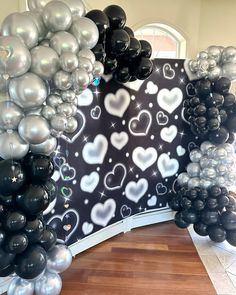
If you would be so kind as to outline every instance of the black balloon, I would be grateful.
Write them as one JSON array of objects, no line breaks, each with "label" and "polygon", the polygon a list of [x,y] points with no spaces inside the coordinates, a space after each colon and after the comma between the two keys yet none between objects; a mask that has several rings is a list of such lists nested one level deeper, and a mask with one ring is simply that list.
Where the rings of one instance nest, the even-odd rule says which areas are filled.
[{"label": "black balloon", "polygon": [[219,215],[218,211],[214,210],[210,210],[204,209],[201,213],[200,217],[202,222],[207,225],[211,225],[217,223],[219,220]]},{"label": "black balloon", "polygon": [[206,204],[207,208],[211,210],[212,209],[217,209],[218,207],[218,203],[217,199],[213,198],[209,198],[206,200]]},{"label": "black balloon", "polygon": [[224,241],[225,241],[226,237],[226,232],[224,228],[220,225],[216,224],[217,225],[212,225],[207,228],[207,231],[211,240],[215,242],[220,243]]},{"label": "black balloon", "polygon": [[106,14],[108,18],[110,23],[110,27],[114,29],[121,28],[122,28],[125,26],[126,20],[126,14],[125,12],[120,6],[116,5],[110,5],[104,9],[104,13]]},{"label": "black balloon", "polygon": [[182,197],[180,202],[181,206],[183,209],[187,209],[191,208],[192,204],[191,200],[190,200],[186,197]]},{"label": "black balloon", "polygon": [[232,144],[235,142],[235,134],[233,132],[229,132],[229,137],[227,141],[225,142]]},{"label": "black balloon", "polygon": [[201,236],[206,236],[208,235],[207,228],[208,226],[205,224],[201,222],[198,222],[194,224],[193,227],[195,232]]},{"label": "black balloon", "polygon": [[134,33],[132,29],[129,27],[125,26],[123,29],[128,33],[130,37],[134,37]]},{"label": "black balloon", "polygon": [[229,117],[227,121],[226,125],[229,131],[235,133],[236,131],[236,114],[234,115]]},{"label": "black balloon", "polygon": [[0,269],[0,277],[6,277],[12,274],[13,272],[14,274],[15,268],[13,263],[12,263],[10,264],[4,268],[2,269]]},{"label": "black balloon", "polygon": [[206,79],[207,80],[199,80],[195,85],[195,90],[196,94],[200,97],[204,97],[203,98],[207,96],[211,93],[211,83],[210,81]]},{"label": "black balloon", "polygon": [[209,109],[208,107],[207,113],[210,118],[217,118],[219,115],[219,109],[216,107],[210,107]]},{"label": "black balloon", "polygon": [[18,231],[24,228],[24,227],[26,223],[26,219],[25,215],[21,212],[17,211],[8,211],[4,217],[2,223],[4,228],[6,232],[13,232]]},{"label": "black balloon", "polygon": [[205,207],[205,202],[203,200],[199,199],[195,200],[193,203],[193,207],[196,211],[200,211],[204,209]]},{"label": "black balloon", "polygon": [[231,244],[231,245],[236,247],[236,230],[228,230],[226,235],[226,239],[229,244]]},{"label": "black balloon", "polygon": [[5,246],[4,248],[6,252],[14,254],[18,254],[24,252],[28,245],[28,239],[26,235],[22,233],[15,233],[17,234],[9,235],[8,235],[5,242]]},{"label": "black balloon", "polygon": [[117,82],[124,83],[128,82],[129,81],[131,77],[130,72],[130,70],[128,66],[122,66],[118,68],[114,73],[114,78]]},{"label": "black balloon", "polygon": [[140,55],[141,57],[150,58],[152,54],[152,47],[150,43],[148,41],[144,40],[139,40],[141,45],[141,50]]},{"label": "black balloon", "polygon": [[103,11],[96,9],[92,10],[91,10],[86,14],[85,18],[86,17],[90,19],[95,23],[98,28],[100,36],[103,36],[110,25],[109,20],[107,16]]},{"label": "black balloon", "polygon": [[223,212],[220,219],[223,227],[227,230],[236,230],[236,212],[228,211],[224,211],[226,212]]},{"label": "black balloon", "polygon": [[36,220],[28,221],[24,229],[24,232],[26,235],[30,244],[31,244],[39,242],[42,236],[44,230],[44,226],[42,221],[39,219],[34,219]]},{"label": "black balloon", "polygon": [[101,43],[98,43],[92,50],[96,58],[96,60],[102,62],[104,65],[105,61],[106,55],[104,47]]},{"label": "black balloon", "polygon": [[47,226],[44,230],[39,242],[42,247],[47,251],[51,249],[56,243],[57,238],[55,230],[48,226]]},{"label": "black balloon", "polygon": [[190,224],[186,222],[183,218],[182,212],[177,212],[175,215],[175,223],[178,227],[183,228],[187,228],[189,225]]},{"label": "black balloon", "polygon": [[118,64],[116,59],[112,59],[107,57],[106,58],[104,66],[104,74],[109,75],[107,74],[112,74],[116,69]]},{"label": "black balloon", "polygon": [[210,195],[214,198],[215,196],[215,198],[219,197],[222,193],[222,189],[218,186],[217,185],[213,185],[210,189]]},{"label": "black balloon", "polygon": [[58,191],[58,187],[56,183],[53,179],[49,179],[43,186],[43,187],[46,191],[48,195],[50,203],[57,197]]},{"label": "black balloon", "polygon": [[2,248],[1,246],[0,249],[0,270],[1,270],[9,266],[9,263],[10,265],[13,261],[15,257],[15,255],[10,253],[5,252]]},{"label": "black balloon", "polygon": [[178,198],[175,196],[171,198],[168,202],[170,208],[175,211],[180,211],[182,209],[179,198]]},{"label": "black balloon", "polygon": [[15,197],[12,195],[6,196],[0,195],[0,204],[6,207],[7,208],[14,208],[15,204]]},{"label": "black balloon", "polygon": [[138,64],[136,69],[135,70],[135,74],[136,78],[140,80],[144,80],[150,76],[153,70],[153,65],[152,61],[148,58],[142,57]]},{"label": "black balloon", "polygon": [[231,85],[231,81],[227,78],[225,77],[223,77],[221,78],[215,82],[213,87],[214,91],[220,93],[220,94],[224,94],[228,93],[229,90]]},{"label": "black balloon", "polygon": [[209,140],[214,144],[221,144],[225,143],[228,139],[229,137],[229,133],[226,128],[222,127],[221,126],[218,130],[210,132],[209,135]]},{"label": "black balloon", "polygon": [[4,230],[2,229],[0,229],[0,248],[5,240],[6,235]]},{"label": "black balloon", "polygon": [[130,37],[130,44],[128,48],[125,53],[125,57],[129,60],[136,59],[134,58],[138,57],[141,51],[141,43],[136,38],[132,37]]},{"label": "black balloon", "polygon": [[182,212],[182,217],[185,222],[191,224],[196,223],[198,220],[199,219],[197,213],[196,214],[195,210],[191,209],[187,210],[186,210]]},{"label": "black balloon", "polygon": [[230,196],[228,196],[229,202],[227,206],[226,205],[226,210],[229,211],[236,211],[236,201],[234,197]]},{"label": "black balloon", "polygon": [[235,104],[236,100],[235,95],[231,93],[226,93],[228,94],[224,95],[224,106],[225,108],[229,108],[233,106]]},{"label": "black balloon", "polygon": [[112,31],[111,31],[109,35],[107,37],[107,47],[106,51],[112,55],[116,56],[119,55],[124,54],[130,45],[130,38],[128,34],[125,30],[121,29],[117,29]]}]

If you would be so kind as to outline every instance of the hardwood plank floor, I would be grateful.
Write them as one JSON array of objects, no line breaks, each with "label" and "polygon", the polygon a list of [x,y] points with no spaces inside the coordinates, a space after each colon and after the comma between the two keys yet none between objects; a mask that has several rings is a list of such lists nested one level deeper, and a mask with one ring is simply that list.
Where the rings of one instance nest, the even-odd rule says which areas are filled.
[{"label": "hardwood plank floor", "polygon": [[63,286],[62,295],[147,295],[191,295],[211,295],[216,294],[215,290],[200,259],[189,235],[187,230],[177,229],[173,222],[168,222],[160,224],[139,228],[125,234],[121,234],[83,253],[79,254],[73,262],[71,268],[62,275],[63,281]]}]

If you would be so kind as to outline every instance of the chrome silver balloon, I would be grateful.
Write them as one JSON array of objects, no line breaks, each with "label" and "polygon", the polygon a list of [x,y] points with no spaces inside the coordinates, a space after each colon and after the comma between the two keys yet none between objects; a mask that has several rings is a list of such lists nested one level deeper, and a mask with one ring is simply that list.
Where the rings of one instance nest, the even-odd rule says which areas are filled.
[{"label": "chrome silver balloon", "polygon": [[185,172],[184,172],[180,174],[179,174],[177,178],[177,181],[180,186],[184,186],[187,185],[187,184],[190,179],[189,175]]},{"label": "chrome silver balloon", "polygon": [[81,57],[89,59],[92,64],[94,65],[94,64],[96,60],[96,58],[94,54],[90,49],[86,48],[83,48],[85,49],[81,49],[78,53],[77,55],[79,59],[80,57],[81,59]]},{"label": "chrome silver balloon", "polygon": [[70,73],[60,70],[55,75],[53,79],[55,86],[60,90],[69,90],[72,86],[72,78]]},{"label": "chrome silver balloon", "polygon": [[42,107],[38,107],[40,108],[34,108],[26,110],[25,111],[25,116],[32,115],[41,115]]},{"label": "chrome silver balloon", "polygon": [[29,148],[29,144],[24,141],[15,130],[11,132],[5,132],[1,134],[0,135],[0,157],[4,159],[21,159],[25,157],[25,156],[28,152]]},{"label": "chrome silver balloon", "polygon": [[222,176],[217,176],[215,180],[215,184],[221,187],[224,187],[226,183],[226,179]]},{"label": "chrome silver balloon", "polygon": [[200,179],[200,187],[206,189],[207,189],[213,185],[214,185],[214,182],[212,180],[206,179],[202,178],[204,179]]},{"label": "chrome silver balloon", "polygon": [[196,177],[192,178],[191,177],[189,181],[188,182],[188,187],[189,189],[197,187],[200,187],[200,178]]},{"label": "chrome silver balloon", "polygon": [[208,149],[212,147],[214,147],[216,146],[209,141],[206,141],[202,143],[200,147],[201,150],[203,154],[207,154]]},{"label": "chrome silver balloon", "polygon": [[43,276],[35,282],[35,294],[38,295],[59,295],[61,292],[62,286],[62,282],[61,278],[58,274],[49,272],[45,272]]},{"label": "chrome silver balloon", "polygon": [[19,125],[18,130],[20,137],[30,144],[40,144],[47,140],[49,138],[50,132],[49,125],[47,121],[47,120],[40,116],[34,115],[29,115],[22,119]]},{"label": "chrome silver balloon", "polygon": [[201,158],[202,158],[203,154],[202,154],[201,150],[197,149],[195,149],[191,151],[189,156],[191,161],[197,163],[199,163]]},{"label": "chrome silver balloon", "polygon": [[39,43],[39,47],[40,46],[50,47],[50,41],[47,39],[45,39]]},{"label": "chrome silver balloon", "polygon": [[54,152],[57,146],[57,139],[54,137],[50,136],[47,140],[40,144],[36,144],[36,145],[31,144],[29,147],[31,152],[35,153],[36,154],[41,154],[46,155],[48,156]]},{"label": "chrome silver balloon", "polygon": [[71,117],[67,119],[67,125],[65,131],[67,133],[74,133],[76,130],[78,126],[78,122],[77,121],[74,117]]},{"label": "chrome silver balloon", "polygon": [[205,51],[200,51],[197,56],[198,59],[204,60],[208,59],[208,53]]},{"label": "chrome silver balloon", "polygon": [[72,90],[68,90],[66,91],[62,91],[61,93],[61,97],[64,102],[74,102],[76,98],[76,95],[74,91]]},{"label": "chrome silver balloon", "polygon": [[232,81],[236,79],[236,63],[226,63],[222,65],[221,70],[222,70],[221,75],[223,77],[225,77],[231,80]]},{"label": "chrome silver balloon", "polygon": [[226,158],[228,153],[227,152],[223,147],[217,147],[214,151],[214,157],[216,160],[221,159],[222,159]]},{"label": "chrome silver balloon", "polygon": [[219,176],[223,176],[228,173],[228,167],[227,166],[222,164],[218,164],[216,167],[216,171]]},{"label": "chrome silver balloon", "polygon": [[200,167],[199,163],[190,163],[188,164],[186,169],[189,176],[190,177],[198,177],[200,174]]},{"label": "chrome silver balloon", "polygon": [[39,41],[42,41],[45,37],[47,35],[48,31],[44,24],[41,14],[37,12],[27,11],[26,10],[23,14],[30,18],[33,21],[37,28],[38,32],[38,37]]},{"label": "chrome silver balloon", "polygon": [[101,62],[97,61],[94,63],[93,74],[95,78],[100,77],[104,74],[104,66]]},{"label": "chrome silver balloon", "polygon": [[6,75],[0,75],[0,92],[4,92],[3,93],[8,91],[9,84],[10,80],[8,75],[4,76]]},{"label": "chrome silver balloon", "polygon": [[0,75],[8,75],[11,77],[16,77],[26,73],[29,69],[31,65],[31,55],[28,49],[24,44],[18,37],[10,36],[0,36]]},{"label": "chrome silver balloon", "polygon": [[19,77],[15,78],[10,81],[9,88],[9,93],[11,98],[16,104],[25,109],[34,108],[41,106],[43,104],[47,97],[47,89],[45,84],[44,81],[35,74],[29,72]]},{"label": "chrome silver balloon", "polygon": [[209,179],[213,179],[215,178],[217,174],[215,169],[211,167],[207,167],[203,169],[202,172],[202,176],[205,178]]},{"label": "chrome silver balloon", "polygon": [[217,65],[217,61],[215,59],[211,58],[208,59],[209,69],[214,69]]},{"label": "chrome silver balloon", "polygon": [[88,73],[92,73],[93,69],[93,65],[90,60],[84,57],[79,57],[78,62],[78,67],[85,70]]},{"label": "chrome silver balloon", "polygon": [[198,61],[196,60],[190,60],[188,66],[189,64],[189,68],[192,72],[196,73],[198,70]]},{"label": "chrome silver balloon", "polygon": [[59,58],[56,52],[51,48],[43,46],[37,46],[31,50],[32,62],[30,71],[36,74],[40,77],[45,80],[48,80],[52,78],[59,69],[60,65],[59,62]]},{"label": "chrome silver balloon", "polygon": [[233,155],[234,153],[234,145],[232,144],[226,143],[221,146],[226,150],[229,155]]},{"label": "chrome silver balloon", "polygon": [[52,106],[50,107],[55,108],[62,103],[63,103],[63,102],[60,96],[56,94],[52,94],[49,96],[48,97],[46,101],[47,105]]},{"label": "chrome silver balloon", "polygon": [[221,55],[221,62],[222,64],[229,63],[235,63],[236,61],[236,47],[230,46],[225,48],[224,48]]},{"label": "chrome silver balloon", "polygon": [[0,102],[0,127],[1,129],[8,130],[17,129],[20,122],[24,116],[22,109],[13,102],[11,101],[2,101],[4,102]]},{"label": "chrome silver balloon", "polygon": [[8,288],[7,294],[10,295],[33,295],[34,293],[34,283],[27,280],[22,279],[18,277],[16,277],[12,279],[10,284]]},{"label": "chrome silver balloon", "polygon": [[65,131],[67,124],[67,118],[64,116],[56,114],[57,115],[53,116],[50,122],[51,126],[51,128],[55,130],[56,131],[61,132]]},{"label": "chrome silver balloon", "polygon": [[47,253],[48,255],[47,269],[51,272],[54,273],[61,273],[65,271],[65,270],[69,268],[72,262],[72,255],[70,250],[64,245],[56,245]]},{"label": "chrome silver balloon", "polygon": [[68,6],[64,3],[60,1],[50,1],[43,9],[42,15],[44,23],[48,29],[48,30],[52,32],[65,31],[69,29],[72,23],[72,16],[71,11]]},{"label": "chrome silver balloon", "polygon": [[79,62],[77,57],[75,53],[68,52],[64,52],[60,57],[60,63],[62,70],[66,71],[67,72],[73,72],[79,66]]},{"label": "chrome silver balloon", "polygon": [[72,15],[73,20],[75,20],[80,17],[84,16],[86,14],[86,10],[84,5],[82,1],[80,0],[59,0],[65,3],[70,8]]},{"label": "chrome silver balloon", "polygon": [[75,104],[71,104],[72,110],[72,116],[74,117],[77,113],[78,110],[76,105]]},{"label": "chrome silver balloon", "polygon": [[208,75],[208,79],[213,82],[217,81],[220,77],[221,75],[221,68],[218,66],[215,67],[209,70]]},{"label": "chrome silver balloon", "polygon": [[57,107],[57,113],[66,117],[71,117],[73,113],[72,104],[70,103],[65,103],[65,102],[61,104]]},{"label": "chrome silver balloon", "polygon": [[41,113],[41,114],[45,119],[49,120],[56,114],[56,110],[52,107],[50,105],[47,105],[43,106]]},{"label": "chrome silver balloon", "polygon": [[43,10],[43,9],[47,3],[48,3],[52,0],[27,0],[27,3],[30,11],[34,11],[39,12],[41,13]]},{"label": "chrome silver balloon", "polygon": [[20,37],[26,46],[30,49],[37,45],[39,38],[38,30],[35,24],[32,20],[31,18],[26,15],[19,13],[13,13],[9,15],[3,20],[1,28],[1,32],[2,36],[15,36]]},{"label": "chrome silver balloon", "polygon": [[90,82],[90,79],[88,73],[83,69],[76,69],[72,74],[72,81],[74,88],[75,89],[81,91],[87,88]]},{"label": "chrome silver balloon", "polygon": [[67,32],[63,31],[62,32],[58,32],[51,37],[50,42],[50,47],[52,48],[60,55],[67,52],[74,53],[76,54],[78,52],[79,46],[77,41],[75,37],[71,34]]},{"label": "chrome silver balloon", "polygon": [[211,59],[215,60],[217,64],[220,62],[221,55],[221,51],[219,47],[217,46],[213,46],[215,45],[211,46],[210,46],[207,48],[208,58]]}]

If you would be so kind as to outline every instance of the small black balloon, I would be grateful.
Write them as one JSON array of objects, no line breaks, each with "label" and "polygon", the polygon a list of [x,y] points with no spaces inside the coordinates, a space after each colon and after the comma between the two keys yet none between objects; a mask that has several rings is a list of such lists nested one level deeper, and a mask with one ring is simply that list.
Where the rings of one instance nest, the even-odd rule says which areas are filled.
[{"label": "small black balloon", "polygon": [[234,197],[229,195],[228,197],[229,201],[228,205],[226,206],[226,210],[229,211],[236,211],[236,201]]},{"label": "small black balloon", "polygon": [[190,200],[195,200],[196,199],[198,195],[198,191],[195,189],[191,189],[187,191],[187,195]]},{"label": "small black balloon", "polygon": [[222,108],[219,112],[219,114],[221,122],[222,123],[226,122],[226,121],[228,118],[227,112],[223,109]]},{"label": "small black balloon", "polygon": [[209,118],[217,118],[219,115],[219,109],[216,107],[210,107],[209,109],[208,107],[207,114]]},{"label": "small black balloon", "polygon": [[228,230],[226,235],[226,239],[229,244],[236,247],[236,230]]},{"label": "small black balloon", "polygon": [[58,188],[57,184],[53,179],[49,179],[44,185],[43,183],[43,187],[46,191],[48,195],[50,203],[53,201],[54,201],[58,194]]},{"label": "small black balloon", "polygon": [[198,97],[192,97],[190,100],[190,104],[193,108],[194,107],[198,106],[201,102],[200,98]]},{"label": "small black balloon", "polygon": [[28,245],[28,239],[26,235],[22,233],[15,233],[17,234],[9,235],[8,235],[5,242],[5,246],[4,248],[6,252],[14,254],[19,254],[23,252],[24,252]]},{"label": "small black balloon", "polygon": [[194,109],[194,115],[197,116],[203,116],[205,115],[207,110],[205,105],[201,103],[202,104],[197,105]]},{"label": "small black balloon", "polygon": [[180,211],[182,208],[180,203],[180,199],[175,196],[173,198],[172,196],[168,202],[170,208],[175,211]]},{"label": "small black balloon", "polygon": [[130,37],[130,44],[126,51],[124,55],[127,59],[132,61],[132,59],[134,59],[138,57],[141,51],[141,43],[136,38],[132,37]]},{"label": "small black balloon", "polygon": [[181,199],[180,203],[182,208],[187,209],[191,208],[192,204],[191,200],[186,197],[185,197],[181,198]]},{"label": "small black balloon", "polygon": [[219,122],[218,118],[211,118],[208,122],[208,124],[207,124],[210,131],[214,131],[219,129],[220,125],[220,120]]},{"label": "small black balloon", "polygon": [[39,219],[34,219],[36,220],[28,221],[26,224],[25,229],[24,227],[24,232],[26,235],[30,244],[36,243],[39,242],[42,236],[44,230],[44,226],[42,221]]},{"label": "small black balloon", "polygon": [[14,208],[15,206],[15,196],[11,195],[7,196],[0,195],[0,204],[8,208]]},{"label": "small black balloon", "polygon": [[116,59],[112,59],[107,57],[106,58],[104,66],[104,74],[109,75],[107,74],[112,74],[116,69],[118,65],[117,61]]},{"label": "small black balloon", "polygon": [[1,246],[0,249],[0,270],[1,270],[9,266],[9,263],[10,265],[13,261],[15,257],[15,255],[10,253],[5,252],[2,248]]},{"label": "small black balloon", "polygon": [[213,185],[210,189],[210,195],[214,198],[215,196],[215,198],[219,197],[222,193],[222,191],[220,187],[216,185]]},{"label": "small black balloon", "polygon": [[187,221],[184,221],[183,217],[182,212],[178,212],[175,214],[175,218],[174,221],[175,219],[175,224],[180,228],[187,228],[189,225],[189,223],[185,222]]},{"label": "small black balloon", "polygon": [[47,226],[44,230],[39,242],[40,245],[47,251],[51,249],[56,243],[57,237],[55,230],[53,229],[49,226]]},{"label": "small black balloon", "polygon": [[207,225],[211,225],[217,223],[219,220],[219,216],[218,211],[214,210],[210,210],[204,209],[205,210],[201,211],[200,216],[202,222]]},{"label": "small black balloon", "polygon": [[196,211],[192,209],[188,209],[190,210],[184,210],[182,213],[182,217],[185,222],[189,224],[191,224],[195,223],[199,220],[198,215]]},{"label": "small black balloon", "polygon": [[208,197],[208,193],[207,189],[201,189],[198,193],[198,195],[199,199],[204,200],[206,200]]},{"label": "small black balloon", "polygon": [[229,199],[227,195],[223,195],[219,197],[218,200],[218,205],[221,207],[225,207],[229,205]]},{"label": "small black balloon", "polygon": [[228,117],[226,124],[226,126],[230,132],[231,132],[235,133],[236,131],[236,113],[235,115]]},{"label": "small black balloon", "polygon": [[220,93],[220,94],[224,94],[228,93],[229,90],[231,85],[231,81],[227,78],[225,77],[223,77],[221,78],[215,82],[213,87],[214,91]]},{"label": "small black balloon", "polygon": [[123,28],[125,26],[126,20],[126,14],[125,12],[120,6],[116,5],[110,5],[104,9],[104,12],[107,16],[109,20],[110,26],[113,29]]},{"label": "small black balloon", "polygon": [[98,29],[100,37],[101,36],[103,36],[110,25],[108,17],[103,11],[97,9],[91,10],[84,16],[92,20],[96,25]]},{"label": "small black balloon", "polygon": [[125,83],[129,81],[131,76],[130,73],[129,67],[127,66],[123,66],[119,67],[114,73],[113,76],[116,81],[120,83]]},{"label": "small black balloon", "polygon": [[196,211],[200,211],[204,209],[205,207],[205,202],[204,201],[200,199],[196,199],[193,203],[193,207]]},{"label": "small black balloon", "polygon": [[98,43],[92,50],[95,56],[97,61],[99,61],[104,64],[105,63],[106,53],[104,47],[101,43]]},{"label": "small black balloon", "polygon": [[202,116],[198,117],[197,116],[194,122],[194,124],[198,127],[204,127],[206,125],[207,121],[206,117]]},{"label": "small black balloon", "polygon": [[8,211],[4,217],[2,223],[4,228],[6,232],[14,232],[23,229],[26,223],[26,218],[24,214],[22,212],[18,211]]},{"label": "small black balloon", "polygon": [[148,41],[144,40],[139,40],[139,41],[141,45],[141,50],[140,55],[141,57],[150,58],[152,54],[152,47],[150,43]]},{"label": "small black balloon", "polygon": [[0,277],[7,277],[14,273],[15,269],[14,264],[12,263],[10,264],[4,268],[2,269],[0,269]]},{"label": "small black balloon", "polygon": [[227,230],[236,230],[236,212],[228,211],[226,211],[221,214],[220,222],[221,221],[223,227]]},{"label": "small black balloon", "polygon": [[195,91],[198,96],[201,97],[205,98],[207,96],[211,93],[211,83],[210,81],[206,79],[207,80],[199,80],[195,85]]},{"label": "small black balloon", "polygon": [[214,144],[222,144],[226,142],[227,141],[229,137],[229,133],[227,129],[223,127],[220,127],[219,129],[215,131],[211,131],[209,134],[209,140]]},{"label": "small black balloon", "polygon": [[140,80],[144,80],[148,78],[152,73],[153,69],[153,65],[152,61],[148,58],[146,58],[142,57],[140,61],[139,61],[136,69],[135,70],[135,74],[136,78]]},{"label": "small black balloon", "polygon": [[207,228],[207,231],[209,236],[211,240],[215,242],[220,243],[224,241],[225,241],[226,237],[226,233],[225,229],[220,225],[217,224],[213,225],[212,225]]},{"label": "small black balloon", "polygon": [[236,100],[235,95],[231,93],[226,93],[228,94],[224,95],[224,107],[227,108],[231,107],[235,104]]},{"label": "small black balloon", "polygon": [[202,236],[206,236],[208,235],[207,228],[208,226],[205,224],[201,222],[198,222],[193,225],[194,230],[198,235]]},{"label": "small black balloon", "polygon": [[134,33],[132,29],[129,27],[125,26],[123,29],[128,33],[130,37],[134,37]]}]

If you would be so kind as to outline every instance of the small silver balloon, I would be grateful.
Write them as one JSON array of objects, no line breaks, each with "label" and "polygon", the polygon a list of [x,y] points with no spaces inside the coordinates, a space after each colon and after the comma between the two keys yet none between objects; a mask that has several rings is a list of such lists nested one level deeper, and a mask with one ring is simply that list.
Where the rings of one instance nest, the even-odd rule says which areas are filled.
[{"label": "small silver balloon", "polygon": [[78,60],[78,67],[85,70],[88,73],[92,73],[93,69],[93,65],[90,60],[84,57],[80,57]]},{"label": "small silver balloon", "polygon": [[200,59],[199,61],[198,59],[198,63],[199,71],[201,71],[202,73],[206,73],[204,72],[208,71],[209,63],[207,59]]},{"label": "small silver balloon", "polygon": [[4,159],[23,159],[28,152],[29,148],[28,142],[27,144],[19,135],[18,132],[14,131],[10,132],[5,132],[1,134],[0,135],[0,157]]},{"label": "small silver balloon", "polygon": [[83,69],[76,69],[72,74],[72,80],[74,88],[75,89],[80,91],[85,90],[88,86],[90,82],[89,76],[87,72]]},{"label": "small silver balloon", "polygon": [[208,61],[209,65],[209,69],[214,69],[217,65],[217,63],[215,59],[209,58]]},{"label": "small silver balloon", "polygon": [[188,65],[190,70],[194,73],[196,73],[197,72],[199,68],[198,65],[198,61],[196,60],[190,60]]},{"label": "small silver balloon", "polygon": [[46,101],[47,105],[52,106],[50,107],[55,108],[62,103],[63,103],[63,102],[60,96],[56,94],[53,94],[49,95]]},{"label": "small silver balloon", "polygon": [[79,46],[77,41],[75,37],[71,34],[67,32],[63,31],[61,32],[57,32],[50,40],[50,47],[54,49],[57,53],[59,55],[60,55],[67,52],[76,54],[78,52]]},{"label": "small silver balloon", "polygon": [[223,147],[217,147],[214,151],[214,157],[216,160],[221,159],[222,159],[226,158],[228,153],[227,152]]},{"label": "small silver balloon", "polygon": [[216,167],[216,171],[219,176],[224,176],[228,171],[228,167],[227,166],[222,164],[218,164]]},{"label": "small silver balloon", "polygon": [[60,1],[50,1],[43,9],[42,15],[43,19],[43,20],[47,28],[52,32],[65,31],[69,29],[72,23],[72,15],[70,10],[68,6],[64,3]]},{"label": "small silver balloon", "polygon": [[76,130],[78,126],[78,122],[77,121],[74,117],[71,117],[67,119],[67,125],[65,131],[67,133],[74,133]]},{"label": "small silver balloon", "polygon": [[60,70],[55,75],[53,79],[55,86],[60,90],[69,90],[72,86],[72,78],[70,73]]},{"label": "small silver balloon", "polygon": [[43,22],[43,21],[42,17],[40,13],[29,11],[27,11],[23,13],[23,14],[29,17],[33,21],[37,28],[38,32],[38,37],[39,41],[42,41],[45,37],[46,36],[48,31],[45,26]]},{"label": "small silver balloon", "polygon": [[4,102],[0,102],[0,128],[6,130],[17,129],[19,124],[21,120],[24,116],[22,109],[13,102],[11,101],[2,101]]},{"label": "small silver balloon", "polygon": [[200,187],[200,179],[197,177],[193,177],[195,178],[190,178],[190,180],[188,182],[188,187],[189,189],[193,188]]},{"label": "small silver balloon", "polygon": [[57,113],[66,117],[71,117],[73,113],[72,104],[70,103],[65,103],[65,102],[61,104],[57,107]]},{"label": "small silver balloon", "polygon": [[41,114],[45,119],[49,120],[56,114],[56,110],[52,107],[48,105],[45,105],[42,109]]},{"label": "small silver balloon", "polygon": [[47,121],[47,120],[40,116],[34,115],[29,115],[22,119],[20,123],[18,128],[19,134],[25,141],[31,144],[40,144],[47,140],[49,138],[50,132],[49,125]]},{"label": "small silver balloon", "polygon": [[216,172],[214,168],[210,167],[209,168],[205,168],[202,170],[202,174],[204,178],[208,178],[213,179],[216,177]]},{"label": "small silver balloon", "polygon": [[208,74],[208,78],[211,82],[215,82],[216,81],[220,78],[221,74],[221,68],[218,66],[214,67],[214,68],[209,70]]},{"label": "small silver balloon", "polygon": [[216,146],[209,141],[206,141],[202,143],[200,147],[201,150],[203,154],[207,154],[208,149],[211,147],[215,147]]},{"label": "small silver balloon", "polygon": [[214,147],[209,147],[207,151],[207,155],[208,159],[212,159],[211,158],[213,159],[214,157],[216,148]]},{"label": "small silver balloon", "polygon": [[54,137],[50,136],[47,140],[40,144],[35,145],[31,144],[29,148],[31,149],[29,150],[35,154],[42,154],[48,156],[52,154],[55,150],[57,145],[57,139]]},{"label": "small silver balloon", "polygon": [[8,288],[7,295],[33,295],[34,293],[34,283],[27,280],[22,279],[18,277],[16,277],[12,279],[10,284]]},{"label": "small silver balloon", "polygon": [[215,180],[216,185],[221,186],[219,187],[224,187],[226,182],[226,179],[222,176],[217,176]]},{"label": "small silver balloon", "polygon": [[235,63],[236,61],[236,48],[232,46],[231,46],[224,48],[224,49],[221,55],[221,62],[222,64],[229,63]]},{"label": "small silver balloon", "polygon": [[34,11],[39,12],[41,13],[43,10],[43,9],[47,3],[48,3],[52,0],[27,0],[27,3],[30,11]]},{"label": "small silver balloon", "polygon": [[73,72],[77,67],[78,69],[79,63],[78,59],[76,55],[76,54],[69,52],[64,52],[60,57],[60,63],[62,70],[66,71],[67,72]]},{"label": "small silver balloon", "polygon": [[226,143],[221,146],[227,151],[228,155],[233,155],[234,153],[234,146],[232,144]]},{"label": "small silver balloon", "polygon": [[207,179],[202,178],[204,179],[200,179],[200,187],[206,189],[207,189],[213,185],[215,183],[211,180]]},{"label": "small silver balloon", "polygon": [[59,69],[60,65],[59,62],[59,58],[56,52],[51,48],[43,46],[38,46],[34,48],[31,51],[32,62],[30,71],[36,74],[40,77],[45,80],[48,80],[52,78]]},{"label": "small silver balloon", "polygon": [[81,57],[89,59],[92,64],[94,65],[94,64],[96,60],[96,58],[94,54],[90,49],[86,48],[82,49],[78,52],[77,56],[78,54],[78,58],[82,58]]},{"label": "small silver balloon", "polygon": [[75,116],[76,115],[78,110],[76,105],[75,104],[71,104],[72,110],[72,116]]},{"label": "small silver balloon", "polygon": [[189,176],[190,177],[198,177],[200,174],[200,167],[199,163],[190,163],[188,164],[186,169]]},{"label": "small silver balloon", "polygon": [[25,116],[32,115],[41,115],[42,107],[38,108],[34,108],[26,110],[25,111]]},{"label": "small silver balloon", "polygon": [[47,272],[45,272],[43,276],[38,280],[36,281],[35,286],[35,294],[38,295],[58,295],[61,293],[62,285],[62,281],[59,275],[55,273]]},{"label": "small silver balloon", "polygon": [[76,95],[74,91],[72,90],[68,90],[66,91],[62,91],[61,93],[61,97],[64,102],[71,102],[75,101]]},{"label": "small silver balloon", "polygon": [[10,79],[8,78],[11,78],[7,75],[8,76],[2,75],[0,75],[0,92],[4,92],[2,93],[8,92],[9,85]]},{"label": "small silver balloon", "polygon": [[71,11],[73,20],[77,20],[76,19],[85,15],[86,11],[85,7],[82,1],[80,0],[60,0],[63,2],[66,4],[67,4]]},{"label": "small silver balloon", "polygon": [[187,185],[188,182],[190,178],[187,173],[183,172],[184,173],[179,174],[177,178],[178,183],[180,186],[184,186]]},{"label": "small silver balloon", "polygon": [[50,272],[55,273],[61,273],[65,271],[65,270],[69,268],[72,262],[72,255],[70,250],[64,245],[57,245],[47,252],[48,256],[47,268]]},{"label": "small silver balloon", "polygon": [[97,61],[94,63],[93,74],[95,78],[100,77],[104,74],[104,66],[101,62]]},{"label": "small silver balloon", "polygon": [[225,63],[227,64],[223,64],[221,70],[222,68],[222,72],[221,74],[222,76],[227,78],[232,81],[236,79],[236,63]]},{"label": "small silver balloon", "polygon": [[213,159],[215,158],[211,159],[208,159],[207,163],[208,161],[208,166],[211,167],[215,167],[219,164],[218,163],[217,159]]},{"label": "small silver balloon", "polygon": [[208,53],[205,51],[200,51],[197,56],[198,59],[204,60],[208,59]]},{"label": "small silver balloon", "polygon": [[221,51],[219,47],[217,46],[216,46],[212,45],[214,46],[209,46],[207,49],[207,51],[209,59],[214,59],[218,65],[219,61],[220,62],[221,55]]},{"label": "small silver balloon", "polygon": [[67,124],[67,120],[65,116],[60,115],[57,115],[53,116],[50,122],[52,129],[54,129],[56,131],[61,132],[65,131]]},{"label": "small silver balloon", "polygon": [[195,149],[191,151],[189,156],[191,161],[197,163],[199,163],[201,158],[202,158],[203,154],[202,154],[201,150],[197,149]]}]

